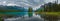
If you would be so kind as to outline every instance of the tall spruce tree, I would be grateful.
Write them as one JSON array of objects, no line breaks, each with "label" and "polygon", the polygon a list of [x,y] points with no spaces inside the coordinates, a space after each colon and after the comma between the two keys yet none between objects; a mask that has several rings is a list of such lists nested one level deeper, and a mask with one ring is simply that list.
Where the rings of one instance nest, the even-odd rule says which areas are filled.
[{"label": "tall spruce tree", "polygon": [[33,16],[33,12],[31,11],[33,11],[31,7],[29,7],[28,12],[28,16],[31,17]]}]

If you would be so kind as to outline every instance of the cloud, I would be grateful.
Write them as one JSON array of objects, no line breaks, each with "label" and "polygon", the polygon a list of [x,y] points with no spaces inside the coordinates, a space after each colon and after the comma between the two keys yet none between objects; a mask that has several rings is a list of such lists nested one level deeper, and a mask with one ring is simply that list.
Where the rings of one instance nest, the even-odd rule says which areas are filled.
[{"label": "cloud", "polygon": [[22,6],[28,6],[29,8],[29,6],[33,7],[34,6],[40,5],[45,1],[43,0],[0,0],[2,2],[4,2],[0,4],[6,3],[3,5],[7,5],[11,3],[12,5],[12,3]]},{"label": "cloud", "polygon": [[9,4],[11,3],[7,4],[7,6],[15,6],[17,4]]},{"label": "cloud", "polygon": [[[8,5],[13,4],[10,6],[17,5],[23,7],[27,7],[25,8],[31,7],[36,10],[36,9],[40,7],[40,5],[44,4],[45,3],[52,2],[56,0],[0,0],[0,5]],[[58,3],[60,3],[60,0],[59,1]]]},{"label": "cloud", "polygon": [[[57,0],[45,0],[45,3],[57,1]],[[59,2],[60,4],[60,0],[58,0],[58,4]]]}]

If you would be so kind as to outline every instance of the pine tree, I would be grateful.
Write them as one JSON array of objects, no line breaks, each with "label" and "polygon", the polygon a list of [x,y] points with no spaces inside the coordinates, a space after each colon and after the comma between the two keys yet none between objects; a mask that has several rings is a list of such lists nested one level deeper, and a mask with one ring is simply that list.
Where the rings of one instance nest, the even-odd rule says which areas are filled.
[{"label": "pine tree", "polygon": [[32,10],[33,11],[31,7],[29,7],[28,12],[28,16],[31,17],[33,16]]}]

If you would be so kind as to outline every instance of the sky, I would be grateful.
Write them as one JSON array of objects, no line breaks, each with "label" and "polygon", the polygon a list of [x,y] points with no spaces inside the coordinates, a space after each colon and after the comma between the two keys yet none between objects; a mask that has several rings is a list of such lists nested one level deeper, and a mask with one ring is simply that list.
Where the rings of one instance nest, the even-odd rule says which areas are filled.
[{"label": "sky", "polygon": [[[57,0],[45,0],[45,3],[57,1]],[[60,0],[58,0],[58,4],[59,2],[60,4]]]},{"label": "sky", "polygon": [[[24,7],[27,9],[29,7],[31,7],[35,10],[39,8],[40,8],[41,5],[44,5],[44,3],[53,2],[56,0],[0,0],[0,5],[4,5],[11,6],[16,6],[14,5]],[[60,0],[59,0],[59,4],[60,2]]]}]

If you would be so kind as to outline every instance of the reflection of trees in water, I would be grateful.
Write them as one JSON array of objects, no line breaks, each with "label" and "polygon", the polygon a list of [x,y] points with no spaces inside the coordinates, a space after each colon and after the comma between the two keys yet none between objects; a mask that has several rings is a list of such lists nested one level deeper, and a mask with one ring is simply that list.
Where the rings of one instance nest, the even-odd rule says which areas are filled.
[{"label": "reflection of trees in water", "polygon": [[44,19],[50,21],[58,21],[58,16],[48,15],[49,16],[45,16]]}]

